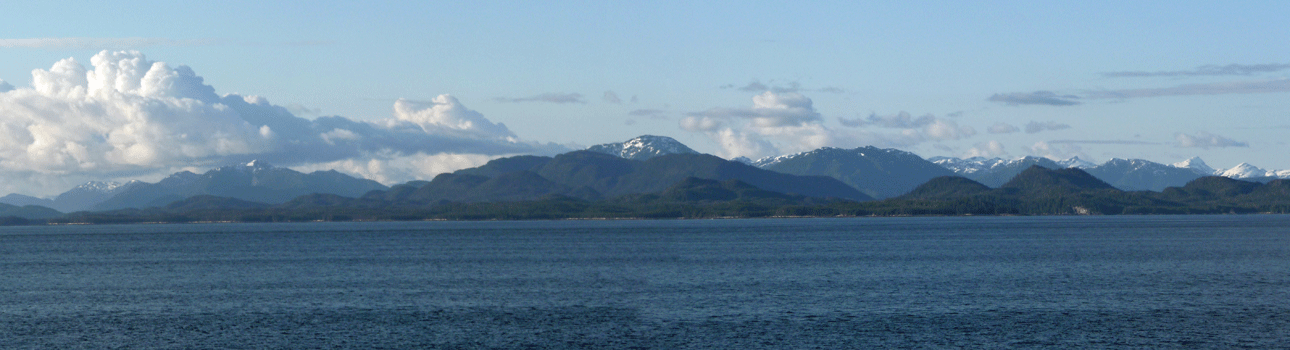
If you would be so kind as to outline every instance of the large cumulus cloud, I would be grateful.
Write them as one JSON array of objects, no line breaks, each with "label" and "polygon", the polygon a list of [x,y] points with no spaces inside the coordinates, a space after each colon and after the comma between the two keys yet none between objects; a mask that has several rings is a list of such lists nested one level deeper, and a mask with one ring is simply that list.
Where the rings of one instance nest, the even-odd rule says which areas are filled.
[{"label": "large cumulus cloud", "polygon": [[[473,154],[487,157],[521,153],[551,153],[565,150],[560,146],[521,142],[505,125],[492,122],[448,95],[441,95],[429,101],[398,100],[394,105],[392,118],[375,122],[357,121],[341,117],[301,118],[261,97],[230,94],[221,96],[190,68],[152,61],[136,51],[101,52],[91,58],[88,67],[72,57],[56,62],[51,68],[33,70],[31,87],[16,87],[0,81],[0,175],[12,180],[23,176],[44,175],[78,180],[162,172],[180,168],[201,168],[258,158],[287,166],[304,166],[319,163],[380,161],[448,154]],[[26,186],[66,185],[47,181]],[[43,190],[56,193],[67,188]],[[411,174],[420,177],[434,174]]]}]

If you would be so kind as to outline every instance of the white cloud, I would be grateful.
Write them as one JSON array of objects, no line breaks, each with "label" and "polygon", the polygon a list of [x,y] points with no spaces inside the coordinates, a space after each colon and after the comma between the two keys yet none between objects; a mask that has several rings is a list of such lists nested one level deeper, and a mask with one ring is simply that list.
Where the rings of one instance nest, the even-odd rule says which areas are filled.
[{"label": "white cloud", "polygon": [[920,143],[963,139],[975,135],[976,131],[968,126],[962,126],[952,120],[937,118],[931,115],[915,118],[904,112],[893,116],[884,117],[872,115],[867,119],[839,119],[844,125],[856,127],[873,126],[902,129],[897,132],[879,132],[851,129],[835,130],[824,125],[822,116],[814,108],[811,99],[797,93],[779,93],[768,91],[753,97],[752,108],[715,108],[693,113],[680,121],[679,126],[684,130],[704,133],[722,146],[721,156],[729,158],[741,156],[752,158],[811,150],[826,146],[853,147],[872,145],[883,147],[906,147]]},{"label": "white cloud", "polygon": [[922,137],[928,140],[938,141],[945,140],[958,140],[976,135],[975,129],[969,126],[959,126],[955,121],[942,119],[939,119],[925,126],[921,129]]},{"label": "white cloud", "polygon": [[947,119],[938,118],[930,114],[925,115],[915,118],[909,113],[903,111],[893,115],[883,116],[871,114],[866,118],[858,118],[852,119],[838,118],[843,125],[856,128],[870,126],[898,129],[904,129],[901,134],[911,138],[912,143],[927,141],[957,140],[963,138],[970,137],[976,134],[976,130],[968,126],[961,126],[955,121]]},{"label": "white cloud", "polygon": [[291,168],[304,172],[334,170],[354,176],[370,179],[388,185],[392,185],[420,179],[431,179],[435,175],[473,167],[481,166],[491,160],[502,157],[502,155],[456,154],[435,154],[417,153],[409,155],[366,158],[355,158],[297,166]]},{"label": "white cloud", "polygon": [[753,158],[777,154],[782,151],[797,151],[817,148],[829,144],[833,138],[831,131],[821,125],[822,117],[815,110],[810,99],[798,93],[777,93],[768,91],[753,97],[753,106],[749,108],[715,108],[691,114],[679,122],[681,128],[688,131],[703,132],[718,142],[722,148],[721,155],[730,158],[741,156]]},{"label": "white cloud", "polygon": [[1063,144],[1051,144],[1046,142],[1040,141],[1029,147],[1028,150],[1030,154],[1056,160],[1064,160],[1073,157],[1078,157],[1082,159],[1088,160],[1093,158],[1084,153],[1080,145],[1067,143]]},{"label": "white cloud", "polygon": [[717,119],[709,117],[693,116],[689,116],[680,120],[679,124],[682,129],[689,131],[710,132],[715,131],[724,127],[725,123]]},{"label": "white cloud", "polygon": [[400,99],[394,103],[394,115],[397,120],[411,122],[418,125],[426,132],[432,134],[448,134],[458,136],[500,139],[510,141],[516,141],[516,136],[503,124],[499,123],[495,124],[485,118],[480,113],[465,108],[455,97],[448,95],[440,95],[430,101],[423,103]]},{"label": "white cloud", "polygon": [[173,164],[185,160],[197,160],[269,150],[273,145],[260,132],[260,128],[245,121],[226,106],[205,102],[214,98],[212,90],[199,89],[201,80],[184,67],[172,68],[162,63],[151,63],[136,52],[103,52],[91,59],[95,69],[88,70],[74,59],[61,60],[48,70],[33,70],[33,87],[16,89],[0,95],[0,133],[6,138],[0,145],[0,170],[61,174],[88,171],[116,171]]},{"label": "white cloud", "polygon": [[[549,154],[568,150],[560,145],[523,142],[503,124],[491,122],[481,114],[469,109],[448,94],[423,102],[400,100],[393,105],[393,119],[366,123],[341,117],[301,118],[259,96],[219,95],[188,67],[151,61],[137,51],[102,52],[91,58],[91,69],[72,58],[57,61],[50,69],[34,69],[32,85],[0,92],[0,177],[10,180],[53,175],[70,179],[106,179],[153,176],[157,173],[185,167],[204,168],[255,159],[286,166],[349,161],[353,162],[388,161],[418,155],[458,154],[483,157],[527,153]],[[65,188],[28,188],[25,192],[58,193]],[[53,186],[62,182],[23,180],[34,186]],[[430,169],[434,166],[407,167],[407,169]]]},{"label": "white cloud", "polygon": [[974,147],[970,149],[963,154],[963,157],[983,157],[990,158],[1004,156],[1008,155],[1008,153],[1003,145],[999,142],[995,140],[990,140],[992,141],[978,143],[974,144]]},{"label": "white cloud", "polygon": [[809,98],[797,93],[776,93],[768,91],[753,97],[753,108],[714,108],[703,112],[691,113],[692,116],[732,119],[746,119],[755,127],[774,127],[800,125],[805,123],[816,122],[820,121],[820,114],[814,110],[813,103]]},{"label": "white cloud", "polygon": [[859,118],[851,119],[839,118],[840,122],[847,126],[855,127],[870,126],[869,125],[887,128],[918,128],[936,122],[937,118],[929,114],[915,118],[909,113],[903,111],[894,115],[882,116],[872,113],[866,118]]},{"label": "white cloud", "polygon": [[1203,131],[1201,131],[1193,135],[1182,133],[1176,133],[1176,139],[1181,147],[1193,147],[1206,149],[1210,148],[1239,147],[1249,147],[1248,143],[1234,140],[1229,138]]}]

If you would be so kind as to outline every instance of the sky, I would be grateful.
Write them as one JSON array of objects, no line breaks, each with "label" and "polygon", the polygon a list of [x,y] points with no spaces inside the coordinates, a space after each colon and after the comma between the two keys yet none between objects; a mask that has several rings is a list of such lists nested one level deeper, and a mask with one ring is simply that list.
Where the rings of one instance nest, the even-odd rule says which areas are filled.
[{"label": "sky", "polygon": [[993,2],[618,2],[614,1],[326,2],[234,1],[199,3],[105,1],[6,3],[0,22],[0,192],[50,197],[87,181],[155,181],[176,171],[203,172],[214,167],[258,159],[304,171],[335,170],[392,184],[482,164],[490,159],[519,154],[551,155],[647,134],[673,137],[702,153],[753,159],[829,147],[873,146],[906,150],[924,157],[1076,157],[1097,163],[1120,157],[1171,163],[1197,156],[1219,170],[1245,162],[1267,169],[1290,169],[1290,39],[1290,1]]}]

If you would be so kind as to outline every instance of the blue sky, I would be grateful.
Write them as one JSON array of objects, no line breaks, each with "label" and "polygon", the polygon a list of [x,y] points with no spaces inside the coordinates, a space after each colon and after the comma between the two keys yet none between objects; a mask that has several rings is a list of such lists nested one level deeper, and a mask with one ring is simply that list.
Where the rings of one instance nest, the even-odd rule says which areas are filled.
[{"label": "blue sky", "polygon": [[[51,195],[87,180],[153,180],[177,170],[200,170],[257,157],[304,170],[332,168],[390,183],[422,178],[515,153],[547,154],[649,134],[672,136],[704,153],[755,158],[823,147],[891,146],[924,156],[1079,157],[1099,163],[1117,157],[1171,163],[1197,155],[1218,169],[1246,162],[1269,169],[1290,169],[1285,137],[1290,130],[1290,27],[1283,18],[1290,8],[1287,2],[901,2],[858,4],[854,2],[470,2],[297,3],[256,1],[195,4],[169,2],[8,4],[0,20],[0,78],[14,89],[0,94],[0,131],[13,140],[0,146],[0,177],[11,179],[10,192]],[[61,60],[72,58],[88,72],[96,72],[95,55],[106,65],[135,64],[139,72],[119,75],[111,95],[86,83],[84,96],[38,91],[33,69],[49,71]],[[213,89],[213,93],[135,87],[157,61],[167,66],[154,74]]]}]

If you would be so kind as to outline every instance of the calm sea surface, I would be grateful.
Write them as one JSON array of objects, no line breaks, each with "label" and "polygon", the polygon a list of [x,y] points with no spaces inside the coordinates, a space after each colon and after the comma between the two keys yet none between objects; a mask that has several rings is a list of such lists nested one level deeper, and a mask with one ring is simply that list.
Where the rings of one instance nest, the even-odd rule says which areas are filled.
[{"label": "calm sea surface", "polygon": [[131,225],[0,228],[0,348],[646,348],[667,349],[714,348],[1284,348],[1290,346],[1290,216],[987,217],[720,220]]}]

